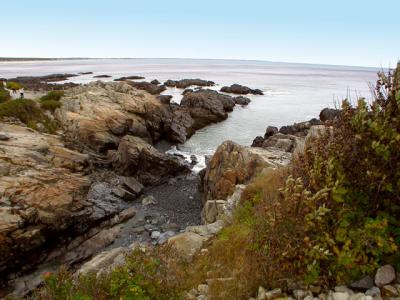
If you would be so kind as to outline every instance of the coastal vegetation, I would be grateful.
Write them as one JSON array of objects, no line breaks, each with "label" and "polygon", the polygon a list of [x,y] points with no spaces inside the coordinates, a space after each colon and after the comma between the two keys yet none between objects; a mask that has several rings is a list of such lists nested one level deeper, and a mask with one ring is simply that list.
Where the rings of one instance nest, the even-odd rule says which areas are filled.
[{"label": "coastal vegetation", "polygon": [[63,91],[52,91],[48,93],[40,98],[40,104],[42,109],[46,110],[53,111],[61,106],[60,100],[64,93]]},{"label": "coastal vegetation", "polygon": [[19,83],[11,81],[7,82],[6,85],[7,89],[15,90],[19,90],[23,88],[23,87],[24,86]]},{"label": "coastal vegetation", "polygon": [[0,87],[0,103],[7,101],[11,99],[9,92],[3,88],[2,84]]},{"label": "coastal vegetation", "polygon": [[41,130],[40,126],[37,124],[43,124],[43,130],[50,133],[54,133],[58,127],[56,122],[52,120],[46,115],[44,113],[38,105],[36,101],[29,99],[17,99],[15,100],[10,100],[0,103],[0,118],[16,118],[29,127],[36,130]]}]

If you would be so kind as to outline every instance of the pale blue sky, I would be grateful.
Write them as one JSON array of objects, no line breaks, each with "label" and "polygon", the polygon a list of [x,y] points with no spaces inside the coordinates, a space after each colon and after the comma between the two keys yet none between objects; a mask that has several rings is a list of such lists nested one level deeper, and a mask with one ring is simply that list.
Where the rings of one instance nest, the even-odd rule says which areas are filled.
[{"label": "pale blue sky", "polygon": [[185,0],[144,0],[140,1],[132,0],[16,0],[14,1],[0,1],[0,23],[2,30],[2,39],[0,47],[0,56],[25,57],[110,57],[183,58],[216,58],[260,60],[386,67],[395,63],[400,57],[400,0],[375,1],[365,0],[329,0],[297,0],[248,0],[244,1],[208,0],[195,1]]}]

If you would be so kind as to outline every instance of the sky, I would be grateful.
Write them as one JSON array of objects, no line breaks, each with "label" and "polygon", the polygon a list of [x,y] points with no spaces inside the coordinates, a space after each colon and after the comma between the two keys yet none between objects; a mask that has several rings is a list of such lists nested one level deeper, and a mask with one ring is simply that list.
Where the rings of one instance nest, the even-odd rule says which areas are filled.
[{"label": "sky", "polygon": [[229,0],[140,0],[20,0],[10,1],[0,0],[0,25],[2,29],[2,38],[0,44],[0,57],[66,57],[192,58],[237,59],[380,67],[393,66],[400,58],[400,0],[375,1],[365,0],[249,0],[241,1]]}]

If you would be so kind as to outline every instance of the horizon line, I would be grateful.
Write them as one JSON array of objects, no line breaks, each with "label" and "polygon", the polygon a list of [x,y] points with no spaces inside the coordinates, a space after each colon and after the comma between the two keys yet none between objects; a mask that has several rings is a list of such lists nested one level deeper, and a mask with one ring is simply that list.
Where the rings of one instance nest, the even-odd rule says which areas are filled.
[{"label": "horizon line", "polygon": [[14,57],[0,56],[0,63],[9,62],[14,62],[20,60],[27,61],[25,62],[34,61],[39,61],[70,60],[104,60],[108,59],[123,60],[123,59],[130,60],[138,59],[149,60],[154,59],[187,60],[208,60],[231,61],[241,61],[260,62],[275,63],[290,64],[317,65],[322,66],[345,67],[370,68],[381,69],[388,69],[393,67],[389,66],[385,68],[381,66],[372,66],[348,65],[340,64],[318,63],[305,62],[291,61],[277,61],[261,59],[248,59],[226,58],[208,58],[172,57],[30,57],[26,56],[20,57]]}]

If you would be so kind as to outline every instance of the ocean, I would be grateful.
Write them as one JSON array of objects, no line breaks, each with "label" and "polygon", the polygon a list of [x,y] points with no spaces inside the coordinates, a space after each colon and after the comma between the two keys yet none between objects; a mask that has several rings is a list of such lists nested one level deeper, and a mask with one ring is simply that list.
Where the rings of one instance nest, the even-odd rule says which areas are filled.
[{"label": "ocean", "polygon": [[[93,76],[105,74],[113,76],[109,79],[101,79],[107,81],[123,76],[136,75],[144,76],[146,81],[157,79],[162,82],[168,79],[201,78],[214,81],[217,85],[213,89],[219,89],[223,86],[236,83],[263,90],[264,96],[248,96],[253,101],[246,107],[237,106],[225,121],[211,125],[196,132],[185,144],[178,146],[171,151],[177,151],[189,158],[193,154],[199,158],[198,170],[204,166],[204,156],[212,154],[221,143],[226,140],[231,140],[243,145],[250,145],[253,139],[259,135],[264,135],[265,128],[270,125],[278,127],[319,117],[319,112],[325,107],[332,107],[339,106],[342,99],[347,98],[354,102],[358,97],[364,97],[369,101],[372,97],[370,87],[376,79],[377,68],[320,65],[258,61],[219,60],[171,59],[91,59],[89,60],[69,60],[18,62],[0,62],[0,77],[32,76],[59,73],[93,72],[94,74],[75,77],[68,81],[80,83],[87,83],[94,80]],[[173,95],[173,101],[180,103],[182,89],[169,88],[163,94]]]}]

